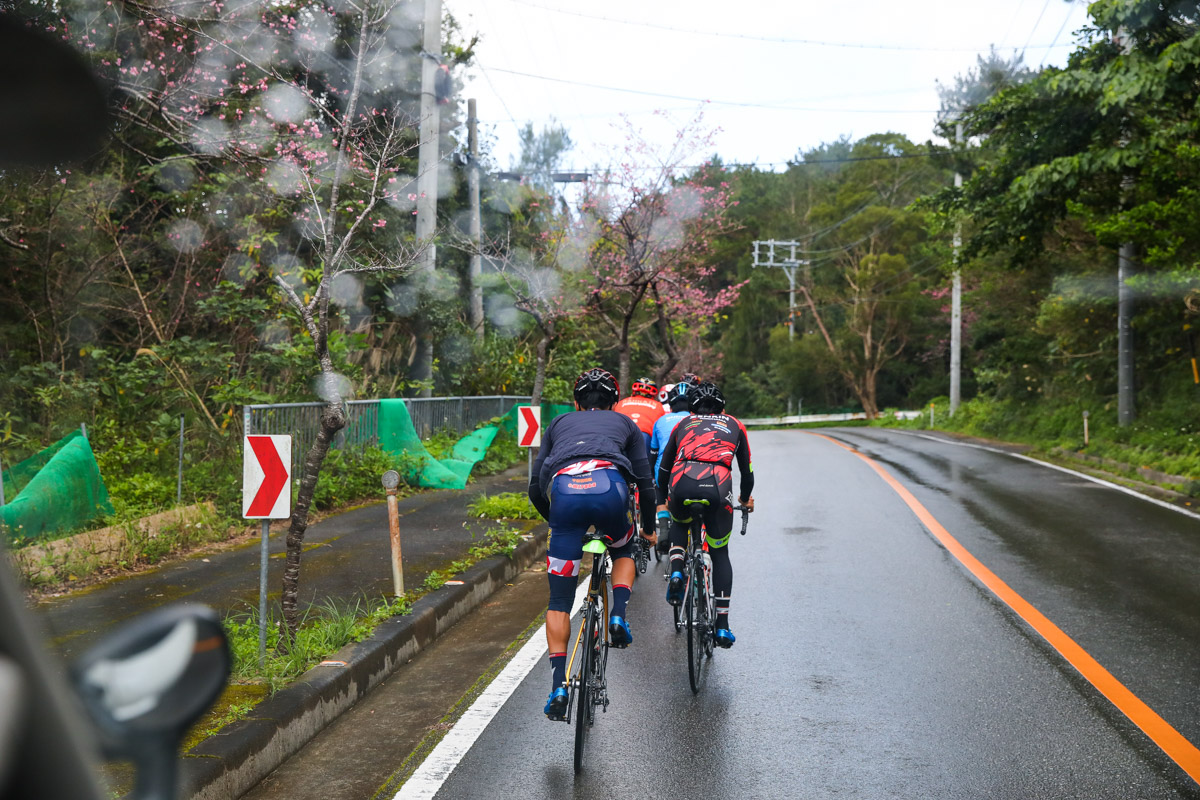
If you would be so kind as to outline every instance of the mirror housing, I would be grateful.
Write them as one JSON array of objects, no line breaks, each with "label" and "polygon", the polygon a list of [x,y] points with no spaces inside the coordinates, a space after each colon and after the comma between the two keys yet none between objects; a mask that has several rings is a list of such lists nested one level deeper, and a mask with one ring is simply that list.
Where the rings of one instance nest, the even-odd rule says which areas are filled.
[{"label": "mirror housing", "polygon": [[150,612],[127,623],[84,654],[73,666],[72,675],[83,704],[96,726],[106,756],[132,760],[137,766],[135,798],[172,798],[174,794],[177,750],[187,730],[217,699],[227,682],[232,663],[227,637],[214,610],[200,605],[173,605]]}]

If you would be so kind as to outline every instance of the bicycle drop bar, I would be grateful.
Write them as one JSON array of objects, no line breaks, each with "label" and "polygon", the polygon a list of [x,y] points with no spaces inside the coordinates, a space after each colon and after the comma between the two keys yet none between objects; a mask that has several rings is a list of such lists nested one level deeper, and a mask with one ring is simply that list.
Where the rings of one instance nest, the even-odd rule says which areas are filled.
[{"label": "bicycle drop bar", "polygon": [[733,507],[737,510],[741,511],[742,522],[740,534],[744,536],[747,530],[749,509],[743,505],[740,505]]}]

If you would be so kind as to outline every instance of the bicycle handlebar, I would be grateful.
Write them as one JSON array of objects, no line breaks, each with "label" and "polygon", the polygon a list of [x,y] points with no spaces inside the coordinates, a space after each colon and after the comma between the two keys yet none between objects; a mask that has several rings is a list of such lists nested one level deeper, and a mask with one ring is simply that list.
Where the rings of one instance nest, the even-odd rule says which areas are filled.
[{"label": "bicycle handlebar", "polygon": [[742,522],[740,534],[744,536],[747,530],[749,510],[747,506],[741,505],[736,505],[734,509],[742,512]]}]

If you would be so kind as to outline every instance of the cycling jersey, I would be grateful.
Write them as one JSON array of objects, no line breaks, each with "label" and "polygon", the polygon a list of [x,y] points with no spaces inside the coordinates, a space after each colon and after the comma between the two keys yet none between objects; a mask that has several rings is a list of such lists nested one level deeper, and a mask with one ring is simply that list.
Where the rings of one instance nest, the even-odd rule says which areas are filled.
[{"label": "cycling jersey", "polygon": [[558,416],[547,425],[542,438],[542,445],[534,465],[528,491],[531,502],[544,518],[549,518],[551,485],[560,470],[577,462],[600,459],[611,463],[627,481],[635,481],[639,489],[644,530],[654,530],[655,491],[643,437],[640,430],[629,417],[607,410],[595,410],[571,412]]},{"label": "cycling jersey", "polygon": [[721,477],[728,476],[733,462],[736,458],[740,474],[740,490],[739,499],[743,502],[751,496],[754,480],[747,435],[744,427],[736,418],[726,414],[692,415],[675,427],[661,456],[657,475],[659,486],[669,487],[682,475],[692,473],[691,477],[697,478],[709,468]]},{"label": "cycling jersey", "polygon": [[[663,415],[655,422],[650,444],[651,458],[654,459],[653,474],[657,477],[663,454],[671,434],[680,421],[691,415],[689,411],[673,411]],[[665,496],[665,486],[660,485],[660,502]]]},{"label": "cycling jersey", "polygon": [[636,423],[640,430],[648,436],[652,435],[655,422],[664,414],[662,404],[655,399],[636,396],[631,396],[621,400],[613,407],[614,411],[629,417]]}]

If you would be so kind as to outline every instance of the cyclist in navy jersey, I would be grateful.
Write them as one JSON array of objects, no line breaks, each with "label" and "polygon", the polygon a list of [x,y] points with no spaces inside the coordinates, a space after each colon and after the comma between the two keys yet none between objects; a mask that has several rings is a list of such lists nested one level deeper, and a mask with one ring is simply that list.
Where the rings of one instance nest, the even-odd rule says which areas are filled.
[{"label": "cyclist in navy jersey", "polygon": [[591,525],[607,539],[612,557],[613,604],[609,621],[610,643],[621,648],[632,643],[632,633],[625,616],[636,570],[633,558],[633,521],[629,507],[629,482],[635,482],[639,491],[642,534],[652,545],[657,541],[654,530],[655,490],[642,431],[629,417],[610,410],[620,396],[615,378],[607,371],[596,367],[580,376],[573,388],[577,411],[558,416],[547,425],[528,489],[529,499],[550,525],[547,566],[550,595],[546,617],[547,640],[552,673],[552,690],[543,712],[552,720],[564,720],[568,701],[565,671],[571,612],[582,557],[584,535]]},{"label": "cyclist in navy jersey", "polygon": [[[666,599],[674,605],[682,604],[685,579],[683,572],[688,527],[694,513],[701,513],[706,531],[705,539],[713,566],[713,590],[717,615],[716,628],[717,645],[730,648],[737,639],[729,628],[728,618],[732,586],[732,568],[728,552],[728,545],[733,525],[733,491],[731,466],[736,458],[740,474],[739,503],[754,511],[752,493],[754,478],[746,429],[736,418],[724,413],[725,400],[717,386],[706,382],[689,392],[691,415],[677,424],[662,453],[658,471],[658,485],[669,491],[668,507],[671,517],[670,548],[671,570]],[[701,501],[702,505],[684,504],[686,500]]]}]

